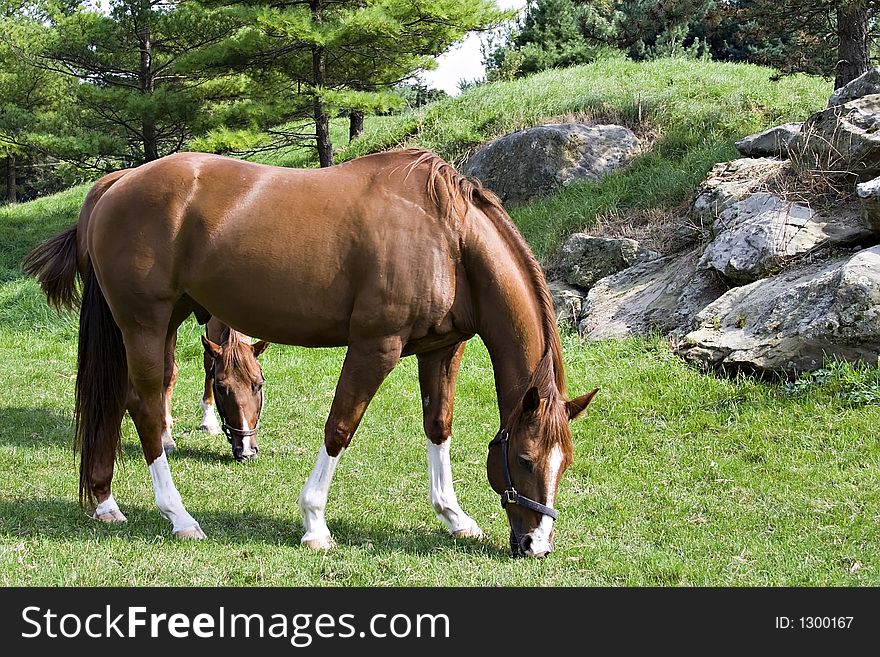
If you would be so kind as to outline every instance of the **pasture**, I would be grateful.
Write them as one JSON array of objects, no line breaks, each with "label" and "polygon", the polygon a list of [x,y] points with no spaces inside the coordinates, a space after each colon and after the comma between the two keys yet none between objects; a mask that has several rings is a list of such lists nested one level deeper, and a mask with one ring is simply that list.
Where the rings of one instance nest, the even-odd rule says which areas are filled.
[{"label": "pasture", "polygon": [[[880,379],[876,370],[835,366],[790,385],[707,377],[681,363],[661,339],[584,344],[575,335],[563,335],[570,394],[602,388],[585,417],[573,425],[575,463],[564,474],[558,504],[556,551],[546,560],[511,559],[507,546],[508,523],[485,477],[486,446],[499,427],[489,358],[478,338],[467,347],[457,390],[451,461],[460,504],[485,530],[484,542],[451,539],[435,517],[428,501],[427,465],[414,359],[405,359],[390,376],[369,408],[351,447],[340,461],[326,513],[339,547],[327,553],[302,549],[297,495],[314,463],[344,352],[273,346],[262,356],[267,398],[259,438],[260,458],[235,464],[224,438],[199,433],[202,381],[200,329],[191,318],[181,329],[177,357],[182,371],[174,397],[176,451],[170,468],[187,507],[208,534],[208,541],[185,542],[174,540],[156,508],[138,437],[125,419],[121,463],[114,478],[114,495],[130,522],[110,527],[90,520],[76,503],[77,469],[71,446],[76,340],[76,316],[57,316],[48,307],[34,280],[24,279],[20,259],[33,244],[72,223],[86,187],[0,211],[0,583],[6,585],[182,585],[182,586],[677,586],[880,585]],[[594,185],[580,185],[514,214],[533,246],[543,256],[563,231],[595,222],[603,214],[663,199],[669,208],[679,205],[713,162],[729,155],[731,135],[804,113],[823,88],[795,103],[774,87],[765,107],[736,120],[724,112],[709,80],[728,92],[735,72],[742,93],[726,93],[740,109],[753,103],[760,68],[694,64],[695,82],[679,86],[662,62],[637,69],[635,64],[610,63],[608,79],[634,85],[602,101],[621,116],[641,106],[630,91],[639,85],[656,90],[650,107],[659,150],[640,160],[629,172]],[[497,86],[500,95],[494,106],[485,97],[487,89],[475,89],[469,94],[478,109],[468,115],[476,123],[493,108],[514,122],[502,125],[485,120],[472,136],[462,128],[463,119],[432,131],[430,108],[415,116],[383,123],[357,147],[375,149],[415,141],[447,156],[519,120],[588,110],[589,102],[576,107],[564,90],[579,69],[585,82],[599,79],[599,68],[575,69],[550,73],[542,80],[551,100],[543,104],[523,105],[523,116],[503,112],[515,84],[542,85],[541,76]],[[445,102],[444,116],[455,118],[468,97]],[[718,130],[700,133],[693,130],[707,120]],[[679,133],[669,127],[691,115],[692,119]],[[590,99],[604,91],[598,81],[591,87]]]}]

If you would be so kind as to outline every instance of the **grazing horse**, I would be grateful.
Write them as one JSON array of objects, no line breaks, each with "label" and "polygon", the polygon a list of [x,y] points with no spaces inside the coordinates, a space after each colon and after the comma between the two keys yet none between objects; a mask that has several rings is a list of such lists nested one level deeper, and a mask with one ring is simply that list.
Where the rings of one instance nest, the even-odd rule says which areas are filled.
[{"label": "grazing horse", "polygon": [[[267,342],[261,340],[252,344],[249,338],[212,317],[206,324],[206,335],[202,337],[204,352],[205,381],[201,405],[203,415],[200,428],[213,435],[221,433],[225,434],[232,448],[233,455],[238,462],[257,457],[258,451],[256,434],[263,405],[263,374],[257,359],[267,346]],[[222,421],[218,423],[214,413],[215,407]]]},{"label": "grazing horse", "polygon": [[549,292],[541,268],[495,196],[462,176],[436,155],[422,151],[391,151],[320,170],[285,169],[199,153],[177,154],[143,165],[120,178],[93,206],[87,234],[67,231],[35,248],[26,264],[55,303],[74,298],[72,265],[79,261],[85,275],[80,320],[75,432],[80,453],[80,499],[101,505],[111,498],[111,480],[129,378],[139,401],[130,407],[152,478],[157,505],[179,538],[203,538],[203,531],[181,502],[163,450],[163,360],[169,337],[194,306],[241,332],[278,343],[314,347],[348,346],[317,460],[298,498],[305,530],[301,543],[320,550],[334,545],[324,514],[333,474],[376,391],[401,357],[416,354],[427,444],[431,504],[453,536],[482,536],[479,526],[459,505],[454,491],[449,452],[455,383],[466,339],[480,335],[493,363],[500,427],[487,452],[487,474],[491,486],[501,497],[511,529],[513,553],[540,557],[552,551],[554,502],[562,474],[573,459],[569,422],[583,412],[596,391],[567,400],[561,347]]}]

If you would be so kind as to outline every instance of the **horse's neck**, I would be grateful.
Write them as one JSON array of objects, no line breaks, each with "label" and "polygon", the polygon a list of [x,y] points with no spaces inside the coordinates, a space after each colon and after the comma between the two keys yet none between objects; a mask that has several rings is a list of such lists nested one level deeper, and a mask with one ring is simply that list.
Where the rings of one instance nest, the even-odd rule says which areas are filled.
[{"label": "horse's neck", "polygon": [[542,308],[528,272],[518,256],[507,248],[500,248],[495,238],[480,242],[469,253],[469,277],[472,282],[480,282],[472,290],[476,331],[485,344],[492,360],[501,424],[505,425],[521,401],[529,380],[536,369],[545,350]]}]

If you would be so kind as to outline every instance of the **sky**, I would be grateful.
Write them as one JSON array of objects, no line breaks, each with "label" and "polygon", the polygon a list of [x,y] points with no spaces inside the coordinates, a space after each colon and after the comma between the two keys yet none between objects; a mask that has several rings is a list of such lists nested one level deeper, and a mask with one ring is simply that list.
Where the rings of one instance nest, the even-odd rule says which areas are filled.
[{"label": "sky", "polygon": [[[463,79],[470,80],[483,77],[485,72],[482,62],[482,56],[480,51],[481,35],[477,33],[470,33],[460,45],[455,46],[444,54],[437,58],[438,66],[436,70],[423,72],[420,77],[431,87],[442,89],[452,95],[457,95],[459,91],[457,85],[459,80]],[[497,4],[504,9],[511,8],[522,9],[526,4],[526,0],[496,0]]]}]

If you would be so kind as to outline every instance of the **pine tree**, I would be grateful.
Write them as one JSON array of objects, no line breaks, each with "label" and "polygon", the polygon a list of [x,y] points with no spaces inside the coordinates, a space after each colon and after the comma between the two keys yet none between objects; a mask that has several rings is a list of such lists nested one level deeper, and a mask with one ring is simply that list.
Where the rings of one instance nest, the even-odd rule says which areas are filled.
[{"label": "pine tree", "polygon": [[41,155],[38,136],[42,126],[70,95],[69,85],[60,76],[33,66],[20,56],[20,52],[39,50],[44,42],[46,36],[38,15],[27,15],[20,7],[18,12],[7,11],[0,19],[0,113],[0,157],[3,163],[6,202],[15,202],[18,196],[20,160],[31,160]]},{"label": "pine tree", "polygon": [[295,129],[273,128],[287,122],[311,118],[320,166],[332,165],[332,147],[329,131],[329,119],[345,110],[354,124],[350,134],[357,133],[364,113],[386,111],[401,101],[390,89],[419,70],[433,66],[433,59],[469,31],[489,28],[508,15],[499,11],[492,0],[279,0],[270,4],[263,0],[200,0],[211,8],[221,6],[237,19],[242,28],[199,58],[201,67],[246,75],[251,81],[253,119],[277,139],[268,148],[284,144],[303,135]]},{"label": "pine tree", "polygon": [[192,3],[167,0],[110,0],[108,13],[93,10],[81,3],[55,15],[49,41],[32,61],[44,69],[76,79],[75,102],[70,105],[65,118],[76,129],[68,133],[57,133],[50,147],[64,158],[100,168],[139,164],[182,149],[191,137],[212,127],[214,118],[210,110],[212,105],[236,98],[241,90],[236,80],[214,76],[185,66],[187,58],[195,52],[229,36],[237,26],[218,12],[208,11]]}]

